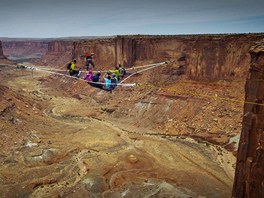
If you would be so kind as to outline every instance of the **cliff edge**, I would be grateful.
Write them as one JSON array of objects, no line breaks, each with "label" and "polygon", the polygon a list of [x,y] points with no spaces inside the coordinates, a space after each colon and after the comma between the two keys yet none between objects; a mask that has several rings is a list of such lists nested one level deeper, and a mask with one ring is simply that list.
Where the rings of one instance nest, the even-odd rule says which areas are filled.
[{"label": "cliff edge", "polygon": [[245,91],[245,95],[246,101],[252,101],[253,103],[244,105],[244,116],[242,126],[242,131],[239,145],[235,178],[233,189],[233,197],[264,197],[264,132],[263,134],[264,128],[264,58],[264,39],[250,49],[251,58],[250,69],[250,73],[246,84]]},{"label": "cliff edge", "polygon": [[12,64],[16,64],[14,62],[7,59],[3,52],[2,46],[2,42],[0,40],[0,65]]},{"label": "cliff edge", "polygon": [[2,46],[2,42],[0,40],[0,59],[5,59],[6,58],[3,53]]}]

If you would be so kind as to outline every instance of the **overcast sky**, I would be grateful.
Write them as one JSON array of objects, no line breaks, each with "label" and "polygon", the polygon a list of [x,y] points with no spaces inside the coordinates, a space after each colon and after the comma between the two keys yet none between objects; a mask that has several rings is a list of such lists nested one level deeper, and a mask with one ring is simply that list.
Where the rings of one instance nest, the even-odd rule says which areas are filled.
[{"label": "overcast sky", "polygon": [[189,34],[212,33],[233,33],[264,32],[264,0],[128,0],[31,0],[0,0],[0,37],[36,37],[40,38],[55,37],[80,36],[106,36],[128,34]]}]

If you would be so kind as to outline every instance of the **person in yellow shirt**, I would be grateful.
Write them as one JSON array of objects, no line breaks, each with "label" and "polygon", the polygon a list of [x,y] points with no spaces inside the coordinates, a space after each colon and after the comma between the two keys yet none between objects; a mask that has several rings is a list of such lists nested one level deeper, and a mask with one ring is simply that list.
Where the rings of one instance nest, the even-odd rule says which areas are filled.
[{"label": "person in yellow shirt", "polygon": [[69,71],[70,76],[72,76],[76,75],[77,79],[78,78],[80,77],[80,73],[82,73],[78,70],[80,69],[77,69],[76,64],[77,61],[74,59],[71,63]]},{"label": "person in yellow shirt", "polygon": [[115,69],[109,70],[110,73],[115,74],[115,77],[119,80],[120,80],[119,75],[119,69],[117,66]]}]

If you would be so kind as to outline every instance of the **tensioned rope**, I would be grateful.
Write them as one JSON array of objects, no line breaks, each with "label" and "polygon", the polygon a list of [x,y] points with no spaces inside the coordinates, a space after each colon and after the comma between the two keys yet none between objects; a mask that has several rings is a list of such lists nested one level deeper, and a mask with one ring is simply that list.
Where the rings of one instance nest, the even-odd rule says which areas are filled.
[{"label": "tensioned rope", "polygon": [[[253,79],[255,80],[249,79],[234,79],[226,78],[223,78],[219,79],[215,79],[218,80],[226,81],[239,82],[243,82],[247,81],[256,82],[260,82],[264,81],[264,79]],[[35,65],[34,67],[42,70],[49,71],[53,71],[64,72],[67,70],[51,68],[47,68],[47,66],[43,66],[39,65],[36,67]],[[139,66],[128,68],[126,68],[126,71],[135,70],[141,68],[154,66],[157,64],[150,64],[148,65]],[[108,70],[93,70],[94,73],[98,73],[98,72],[102,73],[106,73],[110,71]],[[88,71],[86,70],[80,70],[83,73]],[[24,64],[17,64],[22,66]],[[179,71],[184,71],[182,70],[176,70]],[[170,62],[166,61],[168,62],[166,63],[172,63]],[[185,82],[184,80],[181,82]],[[139,72],[138,70],[137,73]],[[4,66],[3,64],[2,66]],[[134,73],[133,75],[135,75]],[[188,82],[187,80],[186,82]]]},{"label": "tensioned rope", "polygon": [[[264,104],[250,101],[241,100],[228,98],[215,96],[211,96],[203,94],[198,94],[183,92],[178,92],[172,89],[169,89],[175,92],[173,93],[176,94],[184,95],[185,94],[194,96],[198,97],[209,98],[217,100],[222,100],[234,102],[244,103],[256,105],[264,106]],[[148,68],[138,71],[135,72],[130,75],[119,83],[115,84],[111,83],[111,85],[126,86],[135,86],[139,85],[136,83],[132,83],[122,84],[123,82],[134,75],[157,67],[164,64],[167,64],[167,62],[161,62],[163,63],[159,63],[148,65]],[[64,74],[61,74],[61,73],[44,70],[34,67],[25,66],[27,70],[28,69],[46,72],[57,75],[65,76],[71,78],[76,79],[93,84],[98,84],[105,85],[105,83],[88,81]],[[1,66],[8,66],[17,67],[16,65],[0,65]],[[148,84],[140,84],[140,86],[151,86]],[[139,68],[146,67],[146,64],[145,66],[140,66],[136,68]]]},{"label": "tensioned rope", "polygon": [[[141,73],[143,72],[154,68],[168,63],[168,62],[165,61],[165,62],[151,64],[147,65],[139,66],[131,68],[130,67],[131,71],[133,69],[144,68],[146,69],[142,69],[144,70],[137,71],[133,73],[124,79],[119,83],[110,83],[110,85],[121,86],[127,87],[130,86],[135,86],[138,84],[134,83],[123,83],[123,82],[131,77],[136,74]],[[34,67],[28,67],[28,69],[38,70],[39,71],[48,72],[54,74],[61,75],[69,77],[76,79],[76,77],[74,77],[67,75],[56,72],[48,71],[49,70],[44,70]],[[78,79],[92,84],[96,84],[105,85],[106,83],[99,82],[87,81],[82,79]],[[146,66],[147,68],[145,68]]]},{"label": "tensioned rope", "polygon": [[[155,64],[151,64],[139,66],[134,66],[130,68],[126,68],[127,71],[134,70],[147,67],[156,66],[157,64],[161,64],[159,63],[153,63]],[[60,71],[62,72],[66,71],[62,69],[48,68],[46,67],[48,66],[44,66],[38,65],[33,67],[37,68],[41,67],[42,70],[56,71]],[[109,70],[103,70],[99,71],[99,70],[97,71],[92,71],[95,72],[100,72],[102,73],[109,72]],[[161,62],[164,63],[169,63],[169,61],[165,62]],[[24,65],[22,64],[17,64],[20,65]],[[80,71],[83,72],[83,70]]]},{"label": "tensioned rope", "polygon": [[[47,70],[43,70],[39,68],[30,66],[24,66],[23,64],[23,68],[26,69],[34,71],[37,71],[44,72],[52,74],[66,77],[81,81],[88,83],[97,84],[105,85],[105,83],[99,82],[86,81],[86,80],[72,76],[65,74],[60,73]],[[125,84],[120,85],[119,83],[115,84],[111,83],[113,84],[109,84],[111,85],[128,86],[136,86],[136,84],[135,83]],[[18,67],[15,65],[0,65],[1,66]]]},{"label": "tensioned rope", "polygon": [[[169,62],[163,62],[155,64],[148,65],[149,67],[145,69],[138,71],[135,72],[125,78],[121,81],[120,80],[120,84],[121,84],[128,79],[133,76],[137,74],[141,73],[150,69],[151,69],[155,68],[164,64],[167,64]],[[141,67],[143,67],[142,65]]]},{"label": "tensioned rope", "polygon": [[[81,81],[88,83],[97,84],[104,85],[107,83],[99,82],[87,81],[83,79],[72,76],[66,75],[68,74],[63,74],[56,72],[54,72],[46,70],[42,70],[38,68],[30,67],[27,69],[33,69],[33,70],[45,72],[57,75],[65,76],[66,77],[75,79]],[[113,84],[115,83],[110,83],[110,85],[123,86],[136,86],[136,84],[134,83],[121,84],[119,83]]]},{"label": "tensioned rope", "polygon": [[[134,75],[148,70],[164,64],[168,62],[162,62],[160,63],[156,63],[147,65],[139,66],[127,69],[130,70],[141,68],[148,67],[148,68],[138,71],[135,72],[130,75],[119,83],[111,83],[108,85],[120,86],[127,87],[131,86],[135,86],[138,84],[134,83],[122,83],[129,78]],[[33,71],[37,71],[44,72],[56,75],[64,76],[70,78],[75,79],[86,82],[86,83],[102,85],[106,85],[106,83],[100,82],[87,81],[83,79],[78,78],[73,76],[69,76],[69,75],[56,72],[45,69],[42,69],[38,67],[29,66],[21,65],[22,66],[26,69],[32,70]],[[1,65],[4,66],[8,66],[17,67],[16,65]]]},{"label": "tensioned rope", "polygon": [[[171,60],[173,61],[168,61],[164,62],[151,64],[139,66],[134,66],[130,68],[126,68],[126,71],[135,70],[142,68],[149,67],[147,68],[154,66],[159,66],[156,64],[167,63],[173,63],[177,60]],[[219,80],[229,81],[231,80],[233,82],[246,82],[244,81],[259,82],[264,81],[263,79],[253,79],[255,80],[249,79],[238,79],[222,78],[220,79],[216,79]],[[49,66],[38,65],[34,65],[34,69],[35,68],[47,71],[53,71],[64,72],[67,70],[52,68],[46,68]],[[109,70],[93,70],[94,73],[99,73],[97,72],[104,73],[109,72]],[[88,72],[85,70],[79,70],[82,72]],[[136,73],[132,75],[137,75],[135,74],[140,72],[141,71],[136,71]],[[254,69],[252,70],[256,71],[261,72],[261,71]],[[23,64],[19,64],[17,65],[23,66]],[[178,69],[177,71],[179,71]],[[124,87],[124,84],[123,85]]]}]

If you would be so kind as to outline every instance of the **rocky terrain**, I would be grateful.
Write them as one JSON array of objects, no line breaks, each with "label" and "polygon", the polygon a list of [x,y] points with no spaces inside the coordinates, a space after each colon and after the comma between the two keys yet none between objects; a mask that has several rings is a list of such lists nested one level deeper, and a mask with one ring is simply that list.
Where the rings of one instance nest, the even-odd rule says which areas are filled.
[{"label": "rocky terrain", "polygon": [[84,64],[84,59],[79,56],[89,52],[94,52],[94,60],[97,70],[114,67],[119,63],[127,67],[135,65],[142,65],[152,63],[167,61],[174,62],[172,71],[166,70],[167,74],[172,72],[171,77],[175,77],[176,70],[178,69],[190,79],[197,80],[242,79],[246,78],[250,62],[250,56],[248,52],[251,46],[256,42],[264,38],[264,34],[250,34],[224,35],[191,35],[169,36],[143,36],[139,35],[131,36],[119,36],[111,38],[87,40],[77,40],[72,42],[66,41],[55,41],[49,43],[49,49],[47,53],[37,64],[42,65],[47,65],[63,68],[66,63],[74,56],[77,60],[77,65],[82,68]]},{"label": "rocky terrain", "polygon": [[4,39],[3,44],[3,49],[4,53],[9,59],[14,60],[21,63],[24,62],[31,62],[43,56],[48,50],[48,41],[36,40],[8,40]]},{"label": "rocky terrain", "polygon": [[247,81],[245,90],[246,94],[246,100],[255,102],[251,104],[245,104],[244,109],[243,125],[239,147],[237,159],[236,173],[233,191],[233,197],[264,197],[264,134],[264,127],[264,58],[264,40],[253,46],[250,50],[251,56],[250,74]]},{"label": "rocky terrain", "polygon": [[47,52],[42,58],[35,61],[33,62],[37,65],[47,66],[50,65],[57,67],[61,67],[61,68],[65,69],[65,66],[64,66],[67,62],[71,61],[72,58],[73,44],[75,42],[71,41],[52,41],[48,43],[48,48]]},{"label": "rocky terrain", "polygon": [[[88,50],[95,52],[96,69],[109,69],[119,62],[130,66],[164,61],[164,57],[171,62],[133,76],[127,82],[138,82],[142,86],[130,87],[119,87],[111,93],[91,87],[85,82],[70,78],[38,71],[31,71],[1,65],[0,88],[1,95],[0,102],[0,141],[1,146],[0,193],[3,197],[230,197],[234,180],[235,158],[242,125],[244,98],[245,94],[244,89],[246,81],[242,79],[248,74],[250,57],[247,51],[252,43],[264,35],[221,35],[223,36],[165,37],[123,37],[100,39],[89,41],[55,41],[49,43],[48,52],[39,60],[38,65],[47,64],[51,70],[54,66],[62,67],[67,56],[76,56],[80,67],[83,61],[79,55]],[[225,59],[215,58],[226,54]],[[55,60],[58,55],[64,58]],[[136,71],[129,70],[128,75]],[[250,97],[246,101],[252,101]]]},{"label": "rocky terrain", "polygon": [[[142,116],[134,113],[146,110],[147,106],[155,104],[152,94],[148,95],[141,102],[135,97],[131,96],[124,99],[124,95],[119,96],[123,91],[125,95],[133,90],[118,90],[111,95],[109,92],[100,91],[74,79],[59,79],[55,77],[43,77],[42,73],[35,73],[33,79],[29,71],[4,68],[5,75],[1,77],[1,89],[1,165],[0,190],[2,197],[94,197],[98,196],[111,197],[153,196],[164,197],[170,196],[189,197],[223,197],[230,196],[234,169],[234,156],[220,147],[186,138],[179,138],[161,129],[155,132],[156,122],[152,119],[154,113],[149,112],[150,119],[140,127],[135,124]],[[142,89],[132,91],[142,99]],[[167,101],[166,97],[159,102]],[[203,180],[208,182],[200,184]]]},{"label": "rocky terrain", "polygon": [[2,43],[0,40],[0,65],[3,64],[15,64],[15,62],[8,59],[7,58],[4,54],[3,52]]}]

